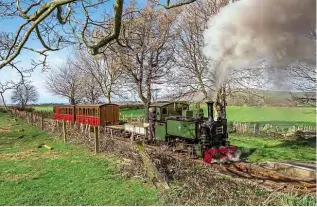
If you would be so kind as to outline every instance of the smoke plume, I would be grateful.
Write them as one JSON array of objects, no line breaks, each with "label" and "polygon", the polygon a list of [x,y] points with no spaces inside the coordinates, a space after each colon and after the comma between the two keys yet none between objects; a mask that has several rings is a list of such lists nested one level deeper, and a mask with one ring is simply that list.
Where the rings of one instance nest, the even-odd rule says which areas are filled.
[{"label": "smoke plume", "polygon": [[311,64],[316,64],[315,60],[316,54],[315,47],[315,39],[309,35],[309,31],[315,31],[316,17],[316,0],[241,0],[230,4],[222,8],[217,15],[211,17],[208,23],[208,27],[204,33],[205,48],[203,52],[210,60],[210,67],[215,75],[217,88],[225,80],[232,69],[237,69],[249,66],[256,63],[259,59],[264,58],[275,68],[281,68],[299,59],[305,60]]}]

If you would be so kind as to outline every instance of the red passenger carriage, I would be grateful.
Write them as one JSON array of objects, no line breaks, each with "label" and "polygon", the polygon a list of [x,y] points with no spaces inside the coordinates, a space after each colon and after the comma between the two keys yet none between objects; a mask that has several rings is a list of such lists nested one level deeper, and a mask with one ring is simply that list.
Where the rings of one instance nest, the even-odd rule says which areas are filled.
[{"label": "red passenger carriage", "polygon": [[113,124],[118,124],[119,120],[119,109],[118,105],[114,104],[101,104],[99,105],[84,105],[68,106],[70,105],[56,106],[54,108],[54,117],[52,117],[56,120],[62,120],[79,123],[95,126],[103,126]]}]

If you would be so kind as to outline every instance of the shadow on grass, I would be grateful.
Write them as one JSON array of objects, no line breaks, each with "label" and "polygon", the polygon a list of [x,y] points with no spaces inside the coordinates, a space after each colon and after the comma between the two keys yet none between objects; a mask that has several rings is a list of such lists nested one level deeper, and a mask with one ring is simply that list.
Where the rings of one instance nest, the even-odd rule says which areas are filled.
[{"label": "shadow on grass", "polygon": [[[271,121],[261,121],[245,122],[241,121],[241,123],[259,124],[261,126],[265,126],[263,125],[269,124],[274,126],[283,127],[301,126],[316,126],[316,122],[310,121],[312,122],[305,121],[307,122],[299,121],[277,121],[273,120]],[[236,122],[229,119],[228,122],[231,123]]]},{"label": "shadow on grass", "polygon": [[256,148],[249,148],[243,147],[239,147],[240,153],[241,151],[240,159],[244,161],[248,159],[248,157],[252,155],[256,150]]},{"label": "shadow on grass", "polygon": [[287,148],[301,147],[305,146],[312,147],[316,147],[316,137],[313,137],[309,138],[297,138],[294,140],[285,140],[280,144],[273,146],[267,148],[284,148],[289,147]]}]

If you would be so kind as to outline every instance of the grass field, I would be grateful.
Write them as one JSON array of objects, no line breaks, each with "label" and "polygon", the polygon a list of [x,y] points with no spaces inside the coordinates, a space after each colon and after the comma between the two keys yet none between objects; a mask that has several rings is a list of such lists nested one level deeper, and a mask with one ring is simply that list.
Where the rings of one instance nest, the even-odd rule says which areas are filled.
[{"label": "grass field", "polygon": [[265,137],[251,137],[234,134],[230,134],[230,143],[239,147],[243,151],[249,151],[253,149],[255,150],[252,154],[248,155],[248,160],[251,162],[278,161],[316,161],[316,138],[309,139],[295,140],[289,140],[277,139]]},{"label": "grass field", "polygon": [[[168,194],[169,200],[162,200],[159,196],[160,192],[148,184],[141,183],[138,179],[124,179],[119,172],[119,158],[108,155],[94,155],[81,146],[70,144],[65,144],[50,134],[10,117],[6,114],[0,113],[0,205],[163,205],[188,205],[186,198],[194,198],[199,195],[187,188],[187,181],[175,181],[171,186],[171,190]],[[292,143],[264,138],[253,138],[242,136],[231,137],[232,143],[241,147],[256,148],[255,152],[249,156],[250,161],[285,160],[314,160],[316,156],[314,144],[299,141]],[[209,188],[203,195],[204,200],[200,200],[191,205],[201,204],[218,205],[257,205],[271,198],[271,193],[245,184],[238,184],[231,180],[220,178],[212,178],[217,184],[218,188],[232,184],[231,188],[214,190],[213,185],[205,185]],[[316,198],[309,196],[299,196],[295,195],[289,195],[275,196],[273,205],[312,205],[316,204]],[[36,147],[42,143],[54,147],[53,151]],[[230,199],[222,199],[229,195]]]},{"label": "grass field", "polygon": [[[20,121],[16,122],[13,118],[9,118],[0,112],[0,205],[75,205],[158,205],[157,190],[152,187],[142,183],[138,180],[134,179],[127,180],[120,175],[118,158],[113,158],[102,155],[95,156],[82,147],[63,143],[45,132],[41,131],[34,127],[25,124]],[[40,143],[44,143],[54,148],[52,151],[45,148],[36,148]]]}]

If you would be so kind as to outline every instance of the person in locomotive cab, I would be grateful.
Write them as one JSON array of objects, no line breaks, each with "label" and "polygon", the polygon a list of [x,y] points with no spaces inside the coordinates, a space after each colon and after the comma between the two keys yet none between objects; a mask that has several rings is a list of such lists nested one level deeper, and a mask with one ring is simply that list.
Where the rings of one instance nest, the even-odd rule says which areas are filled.
[{"label": "person in locomotive cab", "polygon": [[155,137],[155,121],[156,113],[155,108],[151,107],[149,110],[149,119],[150,135],[150,139],[156,138]]}]

